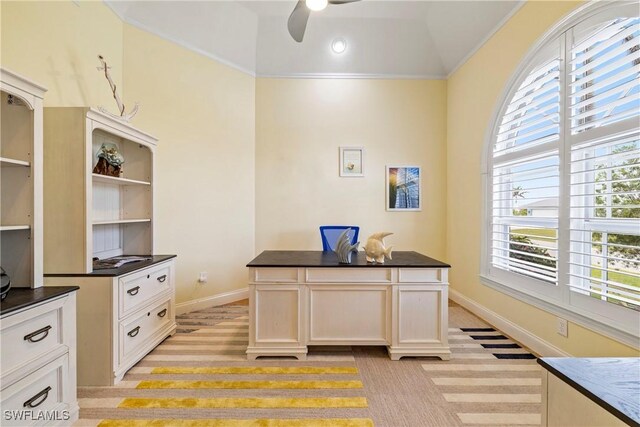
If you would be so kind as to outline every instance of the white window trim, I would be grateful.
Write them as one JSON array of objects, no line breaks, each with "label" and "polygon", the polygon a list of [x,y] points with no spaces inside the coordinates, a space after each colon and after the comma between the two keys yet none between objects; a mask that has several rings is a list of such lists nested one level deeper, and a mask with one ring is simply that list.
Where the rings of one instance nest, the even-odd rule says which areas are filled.
[{"label": "white window trim", "polygon": [[[492,114],[485,136],[485,142],[482,154],[482,169],[481,180],[484,196],[482,200],[481,255],[480,283],[484,285],[550,313],[564,318],[570,321],[635,348],[640,347],[640,315],[634,310],[617,311],[616,315],[623,318],[622,322],[613,319],[609,309],[599,306],[597,313],[583,308],[599,301],[572,291],[562,283],[568,283],[568,263],[558,263],[558,287],[550,284],[546,288],[541,285],[542,281],[491,267],[491,227],[492,217],[489,211],[492,197],[490,179],[493,166],[493,153],[494,137],[499,130],[503,109],[518,89],[516,84],[526,70],[530,68],[541,50],[548,44],[560,37],[571,27],[608,9],[628,5],[636,5],[636,1],[611,1],[593,1],[577,9],[560,20],[535,43],[508,80]],[[564,210],[561,202],[558,229],[569,230],[569,203],[564,203]],[[570,155],[571,146],[566,142],[560,151],[560,165],[566,165],[565,158]],[[565,87],[561,87],[560,112],[566,111]],[[569,117],[565,114],[565,118],[561,122],[561,134],[568,131]],[[569,248],[559,240],[558,252],[568,253]],[[561,73],[565,72],[566,58],[561,57]],[[561,174],[566,175],[570,174],[570,168],[561,166]],[[596,130],[608,134],[612,132],[610,128]],[[613,311],[619,307],[610,307]],[[561,52],[565,55],[564,47]],[[574,138],[573,143],[579,142]]]}]

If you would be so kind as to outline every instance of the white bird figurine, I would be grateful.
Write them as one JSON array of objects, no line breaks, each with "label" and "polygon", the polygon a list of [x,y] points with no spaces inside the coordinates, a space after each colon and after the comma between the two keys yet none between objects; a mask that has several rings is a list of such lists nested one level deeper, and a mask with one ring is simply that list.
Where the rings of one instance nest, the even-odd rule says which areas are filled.
[{"label": "white bird figurine", "polygon": [[388,236],[394,234],[390,232],[381,232],[372,234],[368,239],[364,247],[366,255],[366,259],[368,263],[378,263],[383,264],[386,256],[390,261],[392,258],[392,247],[386,248],[383,239]]}]

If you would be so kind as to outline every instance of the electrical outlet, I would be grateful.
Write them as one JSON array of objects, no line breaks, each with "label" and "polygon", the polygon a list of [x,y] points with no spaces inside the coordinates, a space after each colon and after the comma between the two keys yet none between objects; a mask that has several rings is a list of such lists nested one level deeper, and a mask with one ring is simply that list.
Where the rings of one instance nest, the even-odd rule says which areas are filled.
[{"label": "electrical outlet", "polygon": [[207,274],[207,272],[200,272],[198,280],[199,283],[206,283],[208,279]]},{"label": "electrical outlet", "polygon": [[567,337],[568,337],[568,323],[567,319],[557,318],[557,333],[562,336]]}]

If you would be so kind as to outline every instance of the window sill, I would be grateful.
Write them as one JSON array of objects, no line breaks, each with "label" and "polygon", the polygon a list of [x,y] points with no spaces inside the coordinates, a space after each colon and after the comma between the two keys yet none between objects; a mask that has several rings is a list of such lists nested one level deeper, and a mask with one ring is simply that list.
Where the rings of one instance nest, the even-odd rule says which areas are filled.
[{"label": "window sill", "polygon": [[579,313],[571,307],[557,302],[548,301],[519,289],[514,288],[499,282],[485,275],[480,275],[480,280],[482,284],[502,293],[507,295],[557,316],[561,317],[586,328],[607,337],[637,349],[640,343],[639,337],[629,332],[614,327],[599,321],[590,316]]}]

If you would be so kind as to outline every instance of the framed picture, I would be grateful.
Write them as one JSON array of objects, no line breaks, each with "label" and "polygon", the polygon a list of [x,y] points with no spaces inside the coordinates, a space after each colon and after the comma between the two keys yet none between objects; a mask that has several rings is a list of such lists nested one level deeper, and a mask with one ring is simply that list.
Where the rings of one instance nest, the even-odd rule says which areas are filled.
[{"label": "framed picture", "polygon": [[340,147],[340,177],[364,177],[364,147]]},{"label": "framed picture", "polygon": [[422,211],[421,175],[421,168],[418,166],[386,166],[386,211]]}]

